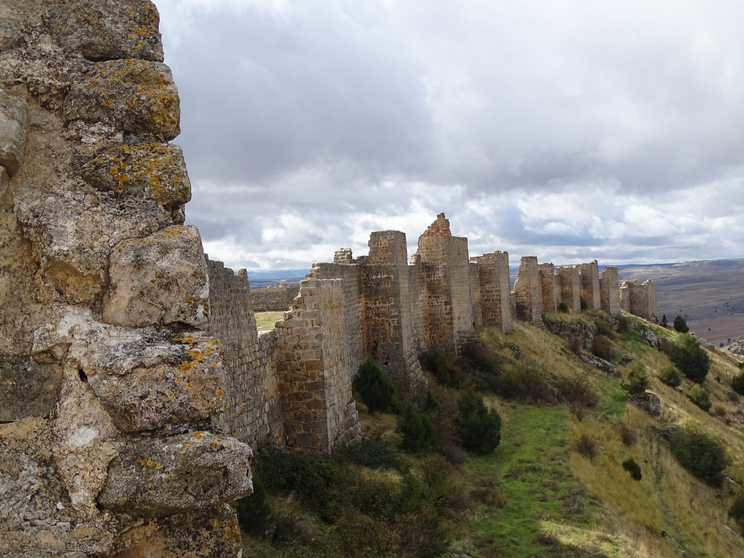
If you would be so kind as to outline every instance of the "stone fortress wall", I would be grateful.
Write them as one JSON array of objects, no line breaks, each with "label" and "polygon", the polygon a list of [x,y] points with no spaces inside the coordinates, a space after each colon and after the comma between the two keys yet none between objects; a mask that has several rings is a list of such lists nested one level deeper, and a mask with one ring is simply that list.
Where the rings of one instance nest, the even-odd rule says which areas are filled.
[{"label": "stone fortress wall", "polygon": [[[605,266],[600,278],[597,262],[556,268],[552,263],[539,264],[536,257],[522,257],[514,290],[510,290],[508,252],[496,252],[469,258],[466,238],[453,237],[446,216],[441,213],[419,239],[417,252],[408,260],[406,235],[398,231],[381,231],[370,234],[369,255],[354,258],[350,249],[337,250],[333,263],[315,263],[300,287],[300,292],[273,331],[256,334],[247,276],[243,270],[234,275],[218,262],[209,262],[212,324],[221,323],[222,301],[236,319],[209,331],[224,344],[230,406],[220,420],[220,425],[237,438],[253,445],[268,441],[282,446],[328,452],[336,445],[359,439],[360,433],[350,384],[360,364],[367,358],[373,358],[389,375],[414,386],[425,381],[417,356],[430,348],[455,353],[475,334],[475,327],[485,325],[511,332],[515,318],[543,328],[542,314],[565,302],[571,312],[579,312],[581,297],[591,309],[601,309],[615,317],[622,309],[655,320],[655,289],[653,281],[620,284],[617,267]],[[211,281],[213,272],[223,279]]]},{"label": "stone fortress wall", "polygon": [[563,301],[576,311],[583,292],[590,306],[616,313],[623,309],[654,320],[656,308],[654,282],[619,284],[610,267],[597,278],[596,265],[555,269],[545,264],[524,257],[517,288],[509,292],[508,254],[500,251],[469,259],[466,238],[453,237],[443,213],[424,234],[409,263],[403,232],[373,232],[368,256],[353,258],[350,250],[337,251],[333,263],[315,264],[274,331],[256,333],[253,299],[246,272],[235,273],[205,256],[197,229],[182,224],[191,189],[181,149],[169,142],[179,134],[179,95],[163,59],[157,12],[150,0],[0,0],[0,343],[0,556],[84,557],[237,557],[241,543],[234,512],[225,502],[251,493],[251,443],[326,451],[361,437],[350,383],[360,363],[373,357],[390,375],[415,386],[425,381],[416,357],[430,347],[456,352],[480,324],[511,331],[515,316],[539,325],[542,310]]}]

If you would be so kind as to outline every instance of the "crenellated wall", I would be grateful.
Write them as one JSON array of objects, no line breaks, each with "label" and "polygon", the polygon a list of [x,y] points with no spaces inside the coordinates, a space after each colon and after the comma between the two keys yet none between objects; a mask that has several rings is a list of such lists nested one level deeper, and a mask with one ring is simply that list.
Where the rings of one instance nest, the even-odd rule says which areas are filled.
[{"label": "crenellated wall", "polygon": [[[284,446],[328,452],[337,444],[359,439],[359,430],[350,385],[358,367],[367,358],[373,358],[389,375],[415,387],[425,381],[417,356],[431,349],[454,353],[474,335],[474,327],[480,324],[510,332],[515,316],[542,328],[542,312],[556,310],[558,302],[565,302],[570,311],[580,311],[581,265],[556,268],[551,263],[539,264],[536,257],[523,257],[513,294],[509,290],[509,263],[506,251],[468,258],[466,239],[451,236],[449,221],[441,213],[419,239],[418,250],[407,263],[406,235],[398,231],[380,231],[370,234],[369,255],[354,259],[350,249],[337,250],[333,263],[314,263],[291,306],[273,331],[257,336],[251,301],[256,292],[248,289],[248,278],[242,271],[235,275],[217,262],[209,262],[212,332],[223,343],[229,371],[230,405],[219,424],[241,440],[257,445],[267,439]],[[606,267],[600,282],[604,308],[612,315],[619,313],[620,288],[615,267]],[[596,262],[584,265],[584,279],[593,297]],[[642,302],[649,311],[648,294]]]}]

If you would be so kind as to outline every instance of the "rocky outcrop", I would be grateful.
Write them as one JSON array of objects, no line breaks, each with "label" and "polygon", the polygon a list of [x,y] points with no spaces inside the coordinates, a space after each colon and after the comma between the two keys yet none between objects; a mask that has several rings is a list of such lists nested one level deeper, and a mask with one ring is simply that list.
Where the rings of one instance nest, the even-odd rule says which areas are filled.
[{"label": "rocky outcrop", "polygon": [[77,0],[0,0],[0,343],[0,529],[0,556],[236,556],[240,548],[234,513],[223,502],[251,493],[251,448],[211,427],[229,401],[222,344],[209,334],[209,279],[198,230],[184,226],[184,204],[190,199],[190,186],[181,149],[167,142],[179,134],[179,98],[169,68],[164,65],[156,8],[149,0]]},{"label": "rocky outcrop", "polygon": [[658,396],[652,393],[646,392],[629,395],[627,401],[632,405],[645,412],[654,418],[661,419],[661,402]]},{"label": "rocky outcrop", "polygon": [[572,347],[588,350],[591,350],[594,337],[597,333],[597,327],[593,324],[582,322],[564,321],[560,319],[554,319],[546,318],[544,322],[546,329],[551,333],[567,340]]},{"label": "rocky outcrop", "polygon": [[103,320],[113,324],[134,327],[141,327],[151,324],[169,324],[177,322],[195,326],[203,326],[208,322],[209,288],[206,263],[199,234],[195,227],[171,226],[144,238],[128,239],[116,246],[110,257],[111,284],[103,301]]},{"label": "rocky outcrop", "polygon": [[660,348],[660,339],[653,330],[648,330],[640,334],[640,337],[646,341],[652,348],[659,350]]},{"label": "rocky outcrop", "polygon": [[591,354],[582,353],[578,355],[580,359],[587,364],[604,372],[608,374],[613,374],[615,371],[615,366],[606,360]]}]

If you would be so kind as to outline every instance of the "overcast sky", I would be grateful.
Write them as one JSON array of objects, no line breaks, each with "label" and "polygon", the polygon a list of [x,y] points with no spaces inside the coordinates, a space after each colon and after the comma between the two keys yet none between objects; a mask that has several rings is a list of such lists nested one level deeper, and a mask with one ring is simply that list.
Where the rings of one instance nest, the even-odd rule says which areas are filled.
[{"label": "overcast sky", "polygon": [[412,254],[418,237],[440,212],[446,212],[455,235],[468,237],[471,255],[506,249],[513,265],[525,254],[562,265],[597,259],[602,263],[645,263],[744,257],[744,3],[739,0],[599,2],[595,0],[158,0],[167,63],[171,66],[181,95],[182,133],[176,141],[185,151],[194,196],[187,206],[187,222],[199,227],[209,256],[237,269],[307,268],[315,261],[331,261],[336,248],[351,247],[356,255],[366,254],[370,231],[392,229],[405,231]]}]

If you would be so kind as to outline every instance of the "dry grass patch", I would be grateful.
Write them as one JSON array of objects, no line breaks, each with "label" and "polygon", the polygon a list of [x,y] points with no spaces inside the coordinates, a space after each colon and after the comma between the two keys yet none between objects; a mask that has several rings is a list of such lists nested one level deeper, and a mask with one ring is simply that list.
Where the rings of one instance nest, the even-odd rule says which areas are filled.
[{"label": "dry grass patch", "polygon": [[[619,428],[606,421],[586,421],[574,424],[574,436],[586,435],[601,441],[596,457],[590,461],[573,453],[570,464],[571,470],[587,488],[592,496],[605,504],[613,513],[623,517],[635,530],[643,529],[651,539],[664,533],[675,541],[675,546],[695,556],[735,556],[741,552],[742,542],[740,535],[726,529],[729,500],[733,500],[733,488],[726,482],[723,489],[712,488],[699,481],[681,467],[670,453],[661,423],[629,405],[621,424],[638,435],[636,443],[630,447],[623,444]],[[620,464],[630,456],[641,466],[643,480],[635,482]],[[704,422],[707,430],[715,429],[714,435],[720,434],[719,423],[709,419]],[[732,453],[739,451],[742,443],[740,438],[737,445],[728,447]]]},{"label": "dry grass patch", "polygon": [[268,331],[274,329],[276,322],[283,319],[285,312],[258,312],[254,314],[256,321],[258,332]]}]

